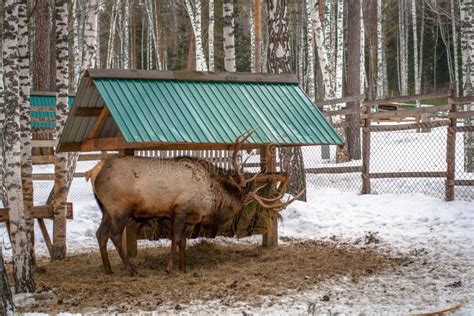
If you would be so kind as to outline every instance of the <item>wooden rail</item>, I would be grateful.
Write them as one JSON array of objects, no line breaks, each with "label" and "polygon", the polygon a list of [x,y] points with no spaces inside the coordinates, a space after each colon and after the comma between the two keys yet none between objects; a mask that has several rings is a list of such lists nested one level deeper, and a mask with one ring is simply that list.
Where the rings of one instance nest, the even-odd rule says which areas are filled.
[{"label": "wooden rail", "polygon": [[373,179],[392,178],[445,178],[446,176],[446,172],[440,172],[434,171],[432,172],[395,172],[373,173],[369,173],[369,177]]},{"label": "wooden rail", "polygon": [[[42,205],[40,206],[34,206],[33,209],[33,217],[37,219],[54,219],[53,206],[49,205]],[[9,208],[0,208],[0,222],[5,222],[9,221]],[[73,219],[73,207],[72,203],[67,203],[67,219]]]},{"label": "wooden rail", "polygon": [[326,167],[310,168],[306,168],[305,171],[306,173],[323,174],[327,173],[328,174],[332,174],[351,173],[355,173],[362,172],[362,166],[343,166],[339,167]]}]

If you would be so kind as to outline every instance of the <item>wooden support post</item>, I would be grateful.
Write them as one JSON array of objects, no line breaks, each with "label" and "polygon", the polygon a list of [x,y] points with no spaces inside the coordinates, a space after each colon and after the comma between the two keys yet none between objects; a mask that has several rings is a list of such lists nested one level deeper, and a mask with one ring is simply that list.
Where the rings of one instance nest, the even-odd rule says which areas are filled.
[{"label": "wooden support post", "polygon": [[[130,258],[133,258],[137,256],[138,250],[137,242],[138,238],[138,227],[137,223],[133,220],[130,220],[127,225],[125,230],[124,231],[123,242],[124,248]],[[129,156],[134,156],[134,149],[124,149],[122,154]]]},{"label": "wooden support post", "polygon": [[[456,137],[456,133],[457,117],[453,116],[449,118],[450,122],[447,131],[447,146],[446,155],[447,169],[445,187],[445,200],[450,201],[454,200],[454,195],[455,165],[455,151]],[[450,105],[449,114],[451,114],[457,111],[456,105],[453,101],[453,94],[448,99],[448,104]]]},{"label": "wooden support post", "polygon": [[50,258],[52,255],[52,244],[50,236],[48,232],[43,218],[38,218],[37,220],[42,234],[50,255]]},{"label": "wooden support post", "polygon": [[[271,173],[276,172],[276,148],[273,146],[267,145],[263,147],[262,146],[260,155],[261,163],[261,170],[267,173]],[[273,216],[269,225],[266,231],[263,235],[263,247],[274,247],[278,245],[278,220],[277,216]],[[267,190],[270,191],[270,187]]]},{"label": "wooden support post", "polygon": [[[364,125],[362,128],[362,187],[361,194],[371,194],[370,177],[369,175],[370,171],[370,141],[371,143],[370,134],[370,119],[366,118],[364,121]],[[364,113],[370,113],[370,106],[365,106]]]}]

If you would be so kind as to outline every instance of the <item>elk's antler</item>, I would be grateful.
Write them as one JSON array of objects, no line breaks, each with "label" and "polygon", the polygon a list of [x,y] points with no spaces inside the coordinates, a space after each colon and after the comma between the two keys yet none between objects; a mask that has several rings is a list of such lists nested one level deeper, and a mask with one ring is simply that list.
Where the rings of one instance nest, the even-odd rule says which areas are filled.
[{"label": "elk's antler", "polygon": [[245,188],[248,183],[254,181],[258,174],[259,173],[255,174],[252,178],[246,180],[243,171],[243,163],[244,165],[248,158],[248,156],[245,161],[241,164],[237,161],[238,154],[242,147],[244,143],[256,130],[255,128],[246,132],[245,132],[238,137],[235,142],[232,158],[232,164],[235,171],[238,177],[238,181],[235,181],[232,177],[231,180],[236,187],[241,188]]},{"label": "elk's antler", "polygon": [[284,195],[284,192],[279,194],[277,197],[273,198],[266,198],[259,196],[255,192],[250,192],[249,195],[251,197],[262,207],[266,209],[270,209],[276,211],[280,211],[284,209],[289,205],[302,196],[306,190],[307,189],[304,189],[292,198],[290,198],[285,202],[280,202]]}]

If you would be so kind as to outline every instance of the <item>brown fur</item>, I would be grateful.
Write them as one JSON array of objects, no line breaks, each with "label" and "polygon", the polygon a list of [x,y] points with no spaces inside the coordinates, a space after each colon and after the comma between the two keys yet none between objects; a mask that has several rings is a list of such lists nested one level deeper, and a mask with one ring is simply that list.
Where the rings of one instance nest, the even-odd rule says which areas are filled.
[{"label": "brown fur", "polygon": [[232,172],[217,167],[206,161],[188,157],[181,157],[169,159],[138,157],[114,157],[99,162],[97,166],[86,173],[86,178],[91,180],[96,197],[103,212],[102,222],[96,234],[98,239],[105,271],[111,273],[106,247],[109,238],[113,241],[125,266],[129,268],[132,274],[136,272],[130,264],[126,252],[122,247],[121,238],[125,226],[130,219],[137,220],[166,216],[172,219],[172,246],[167,271],[172,272],[176,247],[179,247],[179,262],[180,270],[185,270],[184,255],[186,244],[186,238],[184,232],[186,224],[201,224],[213,226],[222,225],[243,209],[243,204],[247,190],[238,188],[231,182]]}]

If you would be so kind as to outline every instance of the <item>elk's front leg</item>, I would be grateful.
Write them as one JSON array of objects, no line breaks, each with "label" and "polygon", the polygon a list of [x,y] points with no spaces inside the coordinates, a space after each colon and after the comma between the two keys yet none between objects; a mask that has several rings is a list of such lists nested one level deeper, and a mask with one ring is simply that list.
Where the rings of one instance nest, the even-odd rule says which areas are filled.
[{"label": "elk's front leg", "polygon": [[186,225],[187,213],[179,213],[174,215],[172,219],[171,236],[171,247],[167,270],[166,270],[169,274],[173,274],[173,268],[176,255],[176,247],[180,244],[183,237]]}]

